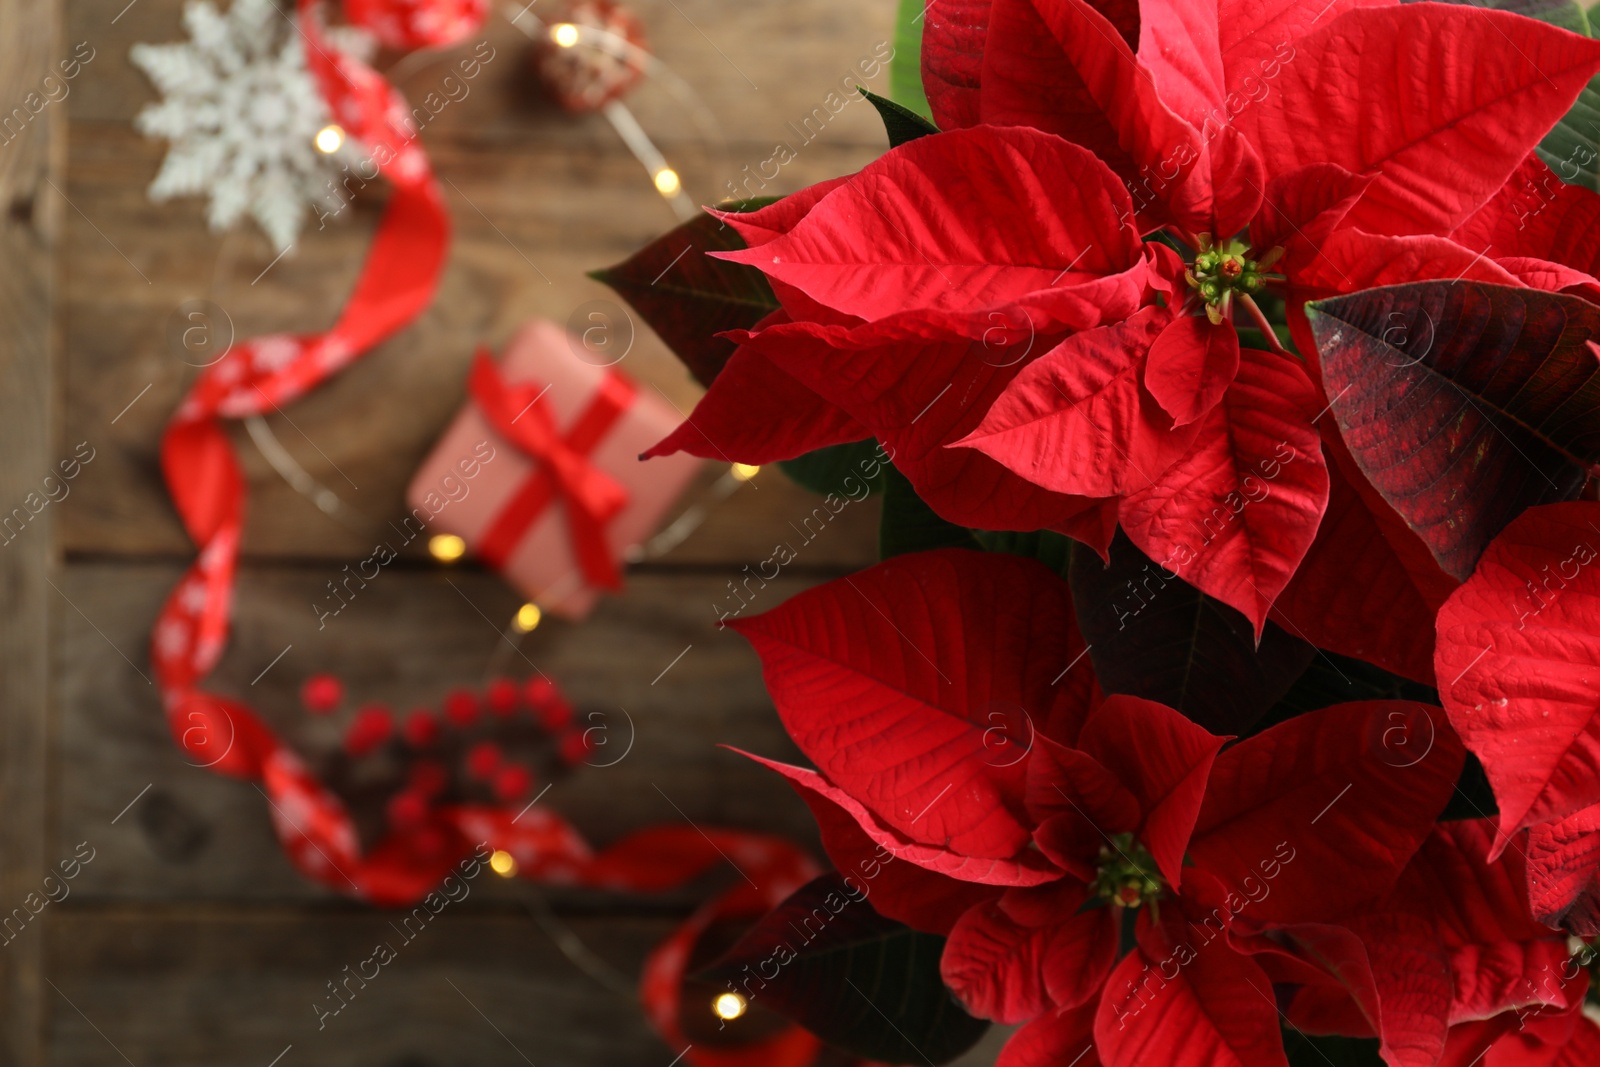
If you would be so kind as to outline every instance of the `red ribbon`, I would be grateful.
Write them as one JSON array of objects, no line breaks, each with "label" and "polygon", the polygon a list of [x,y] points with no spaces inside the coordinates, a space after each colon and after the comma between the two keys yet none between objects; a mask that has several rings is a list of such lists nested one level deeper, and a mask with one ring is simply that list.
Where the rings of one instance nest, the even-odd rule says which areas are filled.
[{"label": "red ribbon", "polygon": [[[318,0],[298,0],[299,28],[307,43],[307,61],[331,112],[352,138],[366,146],[394,190],[348,304],[331,330],[319,334],[266,336],[245,340],[203,371],[169,422],[161,447],[165,481],[186,529],[201,551],[161,608],[150,651],[170,730],[179,746],[202,768],[262,783],[279,843],[303,876],[381,906],[411,904],[424,898],[479,841],[513,853],[525,878],[644,891],[686,883],[731,854],[759,888],[741,884],[706,907],[700,915],[750,914],[771,908],[815,873],[810,860],[793,844],[764,835],[712,830],[721,846],[702,847],[700,831],[676,826],[646,830],[596,854],[566,821],[544,809],[529,808],[516,818],[497,808],[466,806],[449,809],[424,826],[391,835],[363,855],[353,821],[338,796],[320,782],[247,705],[199,687],[221,656],[229,634],[233,584],[244,520],[245,484],[222,421],[271,412],[314,387],[417,318],[433,298],[448,243],[449,225],[439,189],[413,129],[405,99],[375,71],[326,45],[317,21]],[[633,386],[615,375],[564,439],[537,404],[506,434],[541,459],[540,473],[568,505],[569,522],[602,523],[616,512],[619,489],[583,459],[631,402]],[[481,0],[361,0],[347,11],[353,20],[406,47],[446,47],[480,28],[487,7]],[[653,1021],[670,1041],[681,1033],[663,1006],[675,1009],[689,946],[708,920],[692,919],[653,956],[641,993]],[[686,1059],[699,1067],[798,1062],[816,1039],[793,1027],[779,1038],[738,1050],[686,1050]],[[604,541],[574,537],[580,547]]]},{"label": "red ribbon", "polygon": [[587,583],[605,589],[621,588],[621,575],[606,539],[605,525],[627,505],[628,491],[587,459],[632,404],[638,390],[628,378],[608,370],[591,401],[564,436],[543,397],[547,389],[532,383],[506,381],[486,352],[480,350],[469,375],[469,392],[494,429],[536,462],[536,467],[498,513],[475,547],[479,558],[500,569],[531,526],[559,496],[567,518],[571,544]]}]

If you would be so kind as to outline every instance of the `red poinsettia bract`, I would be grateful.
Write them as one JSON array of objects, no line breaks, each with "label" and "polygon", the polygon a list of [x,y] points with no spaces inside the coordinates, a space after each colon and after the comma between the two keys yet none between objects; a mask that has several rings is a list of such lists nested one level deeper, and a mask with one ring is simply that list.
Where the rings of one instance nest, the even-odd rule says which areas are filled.
[{"label": "red poinsettia bract", "polygon": [[[923,75],[940,132],[902,144],[857,174],[823,183],[753,213],[724,215],[751,247],[725,256],[764,271],[783,307],[750,332],[687,424],[655,449],[763,462],[871,434],[883,441],[918,492],[945,519],[984,529],[1059,529],[1103,551],[1117,523],[1151,559],[1247,615],[1258,629],[1287,590],[1297,610],[1283,617],[1320,645],[1356,649],[1364,640],[1341,616],[1325,620],[1289,588],[1329,507],[1330,477],[1315,423],[1326,407],[1301,307],[1306,299],[1402,281],[1461,278],[1599,293],[1593,255],[1548,229],[1492,244],[1528,213],[1519,192],[1538,173],[1530,151],[1600,67],[1600,43],[1512,14],[1458,6],[1342,0],[1267,5],[1245,0],[1183,5],[1170,0],[935,0],[927,14]],[[1375,494],[1361,493],[1389,542],[1363,570],[1386,567],[1417,592],[1406,622],[1420,623],[1446,592]],[[1315,585],[1341,582],[1358,561],[1330,537]],[[1281,297],[1304,360],[1286,352],[1260,307]],[[1589,218],[1593,192],[1569,191],[1548,218]],[[1403,656],[1394,665],[1425,674],[1426,658]]]},{"label": "red poinsettia bract", "polygon": [[[1127,696],[1102,697],[1092,676],[1064,582],[1032,559],[945,549],[898,558],[801,594],[772,612],[731,624],[753,643],[782,722],[817,771],[762,761],[790,778],[817,816],[829,853],[843,870],[882,847],[896,858],[868,889],[880,912],[948,936],[942,969],[947,982],[972,1012],[1025,1026],[1006,1053],[1008,1064],[1064,1063],[1090,1045],[1104,1065],[1172,1063],[1188,1067],[1284,1064],[1275,997],[1275,932],[1333,923],[1385,898],[1429,833],[1459,774],[1463,752],[1440,711],[1406,701],[1366,701],[1312,711],[1231,746],[1163,705]],[[1393,743],[1399,735],[1429,741],[1408,750]]]}]

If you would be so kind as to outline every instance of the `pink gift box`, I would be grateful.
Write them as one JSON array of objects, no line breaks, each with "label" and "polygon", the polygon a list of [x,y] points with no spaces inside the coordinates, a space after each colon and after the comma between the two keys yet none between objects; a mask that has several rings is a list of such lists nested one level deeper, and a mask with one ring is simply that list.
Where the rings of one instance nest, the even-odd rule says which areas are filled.
[{"label": "pink gift box", "polygon": [[[589,614],[602,591],[589,582],[573,540],[569,503],[551,463],[533,457],[501,434],[472,395],[415,475],[406,495],[414,519],[427,519],[427,534],[452,533],[463,538],[473,553],[497,563],[508,581],[544,610],[576,620]],[[674,429],[681,417],[650,389],[637,387],[615,367],[598,366],[579,357],[582,347],[556,324],[535,319],[516,334],[498,368],[508,386],[533,388],[540,416],[548,418],[570,449],[626,490],[626,503],[600,527],[611,561],[624,560],[646,540],[698,470],[702,460],[682,454],[641,462],[637,456]],[[513,416],[520,422],[529,407]]]}]

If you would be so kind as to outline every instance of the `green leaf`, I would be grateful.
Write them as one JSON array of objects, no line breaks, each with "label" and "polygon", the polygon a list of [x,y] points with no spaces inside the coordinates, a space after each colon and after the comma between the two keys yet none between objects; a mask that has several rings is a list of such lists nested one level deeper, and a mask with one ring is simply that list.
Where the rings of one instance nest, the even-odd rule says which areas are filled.
[{"label": "green leaf", "polygon": [[789,477],[802,487],[821,495],[833,494],[852,495],[855,485],[850,479],[867,482],[869,494],[881,488],[883,472],[887,467],[886,458],[875,438],[829,446],[778,464]]},{"label": "green leaf", "polygon": [[[1537,155],[1567,183],[1600,190],[1600,75],[1584,89],[1570,111],[1544,136],[1535,150]],[[1448,2],[1511,12],[1537,19],[1585,36],[1596,37],[1596,26],[1582,6],[1571,0],[1444,0]]]},{"label": "green leaf", "polygon": [[921,45],[926,5],[925,0],[901,0],[898,10],[894,38],[894,58],[890,63],[890,97],[898,103],[924,117],[931,117],[931,110],[923,89],[921,71]]},{"label": "green leaf", "polygon": [[1353,1038],[1333,1036],[1313,1036],[1291,1029],[1284,1032],[1285,1049],[1290,1067],[1383,1067],[1384,1061],[1379,1053],[1379,1041],[1375,1038]]},{"label": "green leaf", "polygon": [[[721,331],[751,328],[779,305],[763,274],[753,267],[712,258],[705,253],[741,249],[747,246],[733,229],[711,215],[702,214],[663,235],[620,264],[590,273],[591,277],[611,287],[636,310],[703,385],[709,386],[734,352],[735,343],[714,336]],[[737,201],[725,206],[728,210],[747,211],[772,203],[772,199]]]},{"label": "green leaf", "polygon": [[1067,579],[1072,557],[1077,548],[1072,540],[1064,535],[1049,531],[1025,532],[990,531],[972,531],[984,550],[1008,553],[1038,560]]},{"label": "green leaf", "polygon": [[884,470],[883,499],[879,536],[879,552],[882,559],[906,553],[952,547],[977,550],[981,546],[971,530],[951,523],[937,515],[918,495],[903,474],[890,464]]},{"label": "green leaf", "polygon": [[1471,281],[1436,281],[1377,288],[1309,303],[1305,310],[1319,351],[1331,410],[1356,463],[1375,488],[1421,538],[1445,572],[1465,581],[1489,541],[1528,506],[1577,498],[1600,451],[1600,377],[1591,342],[1600,338],[1600,308],[1576,297]]},{"label": "green leaf", "polygon": [[1258,648],[1251,624],[1242,613],[1204,594],[1150,560],[1120,530],[1111,543],[1108,566],[1092,551],[1073,551],[1069,574],[1075,609],[1097,677],[1105,692],[1128,694],[1164,703],[1216,734],[1243,735],[1287,693],[1315,654],[1314,647],[1268,622]]},{"label": "green leaf", "polygon": [[935,125],[920,115],[893,101],[861,87],[860,91],[875,108],[884,122],[891,149],[923,136],[940,132]]},{"label": "green leaf", "polygon": [[732,949],[701,975],[795,1021],[830,1044],[866,1059],[895,1064],[944,1064],[971,1048],[990,1024],[966,1014],[942,981],[939,964],[945,940],[884,918],[871,907],[860,885],[853,888],[836,871],[809,882],[756,924]]}]

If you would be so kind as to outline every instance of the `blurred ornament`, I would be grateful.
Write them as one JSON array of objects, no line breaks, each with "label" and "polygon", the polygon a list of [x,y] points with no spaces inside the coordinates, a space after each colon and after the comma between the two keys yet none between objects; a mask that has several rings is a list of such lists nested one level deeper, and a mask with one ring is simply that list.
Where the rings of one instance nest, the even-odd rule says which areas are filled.
[{"label": "blurred ornament", "polygon": [[[337,186],[341,159],[347,166],[360,156],[341,128],[332,124],[328,108],[306,64],[304,39],[293,16],[282,15],[272,0],[234,0],[225,16],[206,0],[189,0],[182,18],[191,39],[187,42],[135,45],[129,54],[164,99],[143,109],[135,120],[139,131],[171,142],[165,160],[148,192],[155,202],[188,195],[209,195],[208,223],[214,231],[227,229],[248,213],[279,250],[284,252],[295,242],[311,206],[335,214],[343,207]],[[372,35],[349,27],[326,30],[326,40],[338,52],[365,60],[375,51]]]},{"label": "blurred ornament", "polygon": [[613,0],[574,0],[542,13],[548,16],[548,31],[535,38],[531,51],[532,64],[546,93],[566,111],[576,114],[596,111],[625,94],[644,77],[650,53],[641,21],[630,11]]}]

